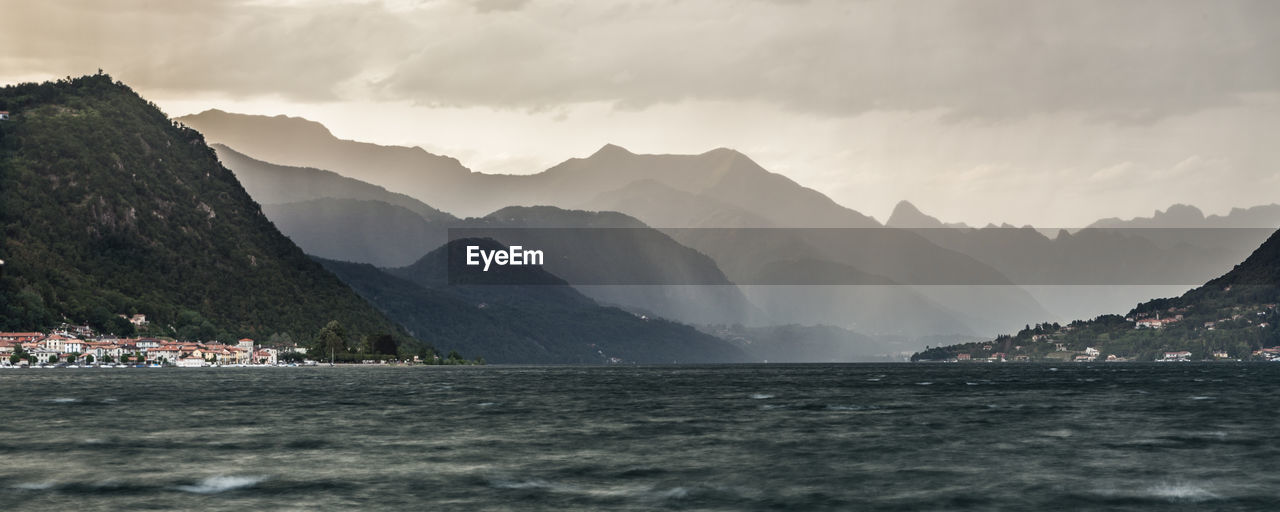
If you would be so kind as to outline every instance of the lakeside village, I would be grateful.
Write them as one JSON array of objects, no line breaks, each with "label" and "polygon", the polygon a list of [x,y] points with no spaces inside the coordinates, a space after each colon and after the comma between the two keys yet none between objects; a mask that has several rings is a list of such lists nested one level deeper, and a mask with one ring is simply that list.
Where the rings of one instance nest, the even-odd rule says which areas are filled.
[{"label": "lakeside village", "polygon": [[1276,303],[1232,307],[1228,313],[1217,312],[1213,315],[1196,314],[1187,307],[1173,307],[1133,314],[1129,316],[1105,315],[1091,321],[1077,321],[1065,326],[1049,323],[1028,326],[1015,335],[1002,335],[991,341],[928,348],[912,357],[912,361],[953,362],[1075,362],[1082,363],[1144,361],[1167,362],[1208,361],[1261,361],[1280,362],[1280,332],[1276,325],[1280,318]]},{"label": "lakeside village", "polygon": [[[259,345],[252,339],[244,338],[233,344],[214,342],[182,341],[164,337],[143,337],[123,338],[95,333],[89,326],[63,326],[49,333],[33,332],[0,332],[0,368],[115,368],[138,367],[233,367],[316,366],[318,362],[307,358],[307,348],[294,344],[272,347]],[[145,326],[147,322],[145,315],[134,315],[128,320],[137,327]],[[396,364],[385,359],[362,361],[366,364]],[[414,363],[419,362],[419,356],[414,356]]]}]

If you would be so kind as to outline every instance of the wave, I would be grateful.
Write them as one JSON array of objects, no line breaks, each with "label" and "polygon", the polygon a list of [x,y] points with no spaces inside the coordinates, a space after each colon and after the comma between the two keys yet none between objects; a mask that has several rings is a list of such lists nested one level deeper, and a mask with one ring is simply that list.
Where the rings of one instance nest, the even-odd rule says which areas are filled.
[{"label": "wave", "polygon": [[224,476],[220,475],[206,478],[193,485],[188,485],[178,486],[177,489],[187,492],[202,494],[211,494],[251,487],[267,479],[265,476]]},{"label": "wave", "polygon": [[1165,499],[1171,501],[1189,501],[1196,502],[1213,500],[1219,497],[1215,494],[1200,487],[1188,484],[1162,484],[1147,488],[1143,494],[1152,497]]}]

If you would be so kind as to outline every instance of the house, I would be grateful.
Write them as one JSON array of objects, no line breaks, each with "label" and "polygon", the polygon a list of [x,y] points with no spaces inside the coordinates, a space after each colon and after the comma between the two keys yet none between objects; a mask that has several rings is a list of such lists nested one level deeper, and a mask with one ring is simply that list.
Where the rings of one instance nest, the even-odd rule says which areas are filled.
[{"label": "house", "polygon": [[202,367],[206,365],[205,360],[199,357],[193,357],[189,356],[178,359],[176,363],[178,367]]},{"label": "house", "polygon": [[244,338],[237,341],[237,347],[250,353],[254,352],[255,343],[253,339],[248,338]]},{"label": "house", "polygon": [[0,121],[10,120],[10,113],[7,111],[0,111]]},{"label": "house", "polygon": [[84,355],[93,356],[95,361],[103,361],[106,356],[110,356],[113,361],[118,359],[124,353],[118,344],[107,342],[85,342],[83,351]]},{"label": "house", "polygon": [[172,363],[178,361],[181,355],[181,347],[177,345],[165,345],[157,348],[148,349],[146,353],[148,359],[157,362],[161,360]]},{"label": "house", "polygon": [[1086,347],[1085,352],[1085,354],[1089,356],[1096,357],[1100,355],[1100,351],[1093,347]]},{"label": "house", "polygon": [[68,342],[79,342],[79,340],[60,334],[55,333],[39,342],[43,349],[56,353],[66,351],[66,346]]},{"label": "house", "polygon": [[156,348],[161,346],[161,342],[157,339],[147,338],[141,338],[135,341],[136,348],[141,349],[145,349]]},{"label": "house", "polygon": [[967,361],[971,360],[971,354],[967,353],[962,353],[957,355],[957,360],[960,361]]},{"label": "house", "polygon": [[1229,354],[1223,350],[1217,350],[1212,354],[1215,359],[1224,359],[1229,358]]},{"label": "house", "polygon": [[1143,319],[1138,319],[1135,323],[1135,328],[1159,328],[1163,327],[1163,323],[1160,319],[1156,318],[1145,318]]},{"label": "house", "polygon": [[72,338],[65,341],[62,345],[62,350],[68,353],[79,353],[84,351],[84,342],[81,340]]},{"label": "house", "polygon": [[44,334],[36,332],[0,332],[0,341],[10,341],[20,343],[36,342],[41,340],[45,337]]},{"label": "house", "polygon": [[1093,362],[1097,357],[1084,354],[1079,354],[1074,357],[1074,362]]},{"label": "house", "polygon": [[253,363],[262,364],[274,365],[278,363],[278,352],[276,349],[268,348],[264,348],[254,352],[253,359]]},{"label": "house", "polygon": [[1158,361],[1189,361],[1192,355],[1192,353],[1188,351],[1177,351],[1175,352],[1165,352],[1162,359]]}]

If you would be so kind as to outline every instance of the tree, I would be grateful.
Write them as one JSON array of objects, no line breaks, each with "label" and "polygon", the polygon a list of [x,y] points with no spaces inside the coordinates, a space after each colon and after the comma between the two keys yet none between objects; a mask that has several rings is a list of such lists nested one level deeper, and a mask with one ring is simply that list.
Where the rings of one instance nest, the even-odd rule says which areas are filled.
[{"label": "tree", "polygon": [[84,356],[84,360],[86,364],[93,364],[95,360],[94,356],[91,354]]},{"label": "tree", "polygon": [[294,345],[294,341],[291,335],[288,332],[282,333],[277,332],[270,335],[267,341],[267,346],[276,347],[285,347]]},{"label": "tree", "polygon": [[390,334],[382,333],[366,337],[366,343],[373,353],[385,355],[397,355],[397,346],[393,337]]},{"label": "tree", "polygon": [[59,360],[59,358],[57,354],[52,354],[47,357],[47,362],[51,364],[56,364]]},{"label": "tree", "polygon": [[133,335],[137,332],[134,324],[127,319],[117,315],[109,317],[103,329],[112,334],[128,337]]},{"label": "tree", "polygon": [[331,356],[346,353],[347,349],[345,344],[346,334],[340,323],[335,320],[330,322],[317,333],[315,345],[319,352],[318,356],[322,357],[327,354]]}]

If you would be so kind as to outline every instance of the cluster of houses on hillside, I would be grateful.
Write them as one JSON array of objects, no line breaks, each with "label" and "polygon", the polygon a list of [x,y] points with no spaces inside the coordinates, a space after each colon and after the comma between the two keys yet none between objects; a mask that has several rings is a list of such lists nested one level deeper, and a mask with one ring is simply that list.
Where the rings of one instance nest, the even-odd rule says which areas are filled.
[{"label": "cluster of houses on hillside", "polygon": [[[1234,312],[1229,316],[1202,323],[1202,329],[1213,331],[1218,328],[1219,324],[1238,321],[1251,325],[1255,325],[1254,317],[1265,317],[1277,311],[1277,304],[1271,303],[1248,308],[1237,306]],[[1127,321],[1134,322],[1135,329],[1149,328],[1159,329],[1184,320],[1183,313],[1187,313],[1187,308],[1176,308],[1172,307],[1162,312],[1146,313],[1140,314],[1135,317],[1126,317]],[[1262,328],[1269,326],[1267,321],[1258,321],[1255,326]]]},{"label": "cluster of houses on hillside", "polygon": [[[235,344],[176,341],[156,338],[105,338],[81,339],[72,332],[64,330],[46,334],[37,332],[0,332],[0,366],[32,366],[56,364],[80,365],[168,365],[183,367],[197,367],[217,365],[277,365],[281,351],[276,348],[260,347],[251,339],[241,339]],[[290,347],[293,352],[306,353],[302,347]]]}]

